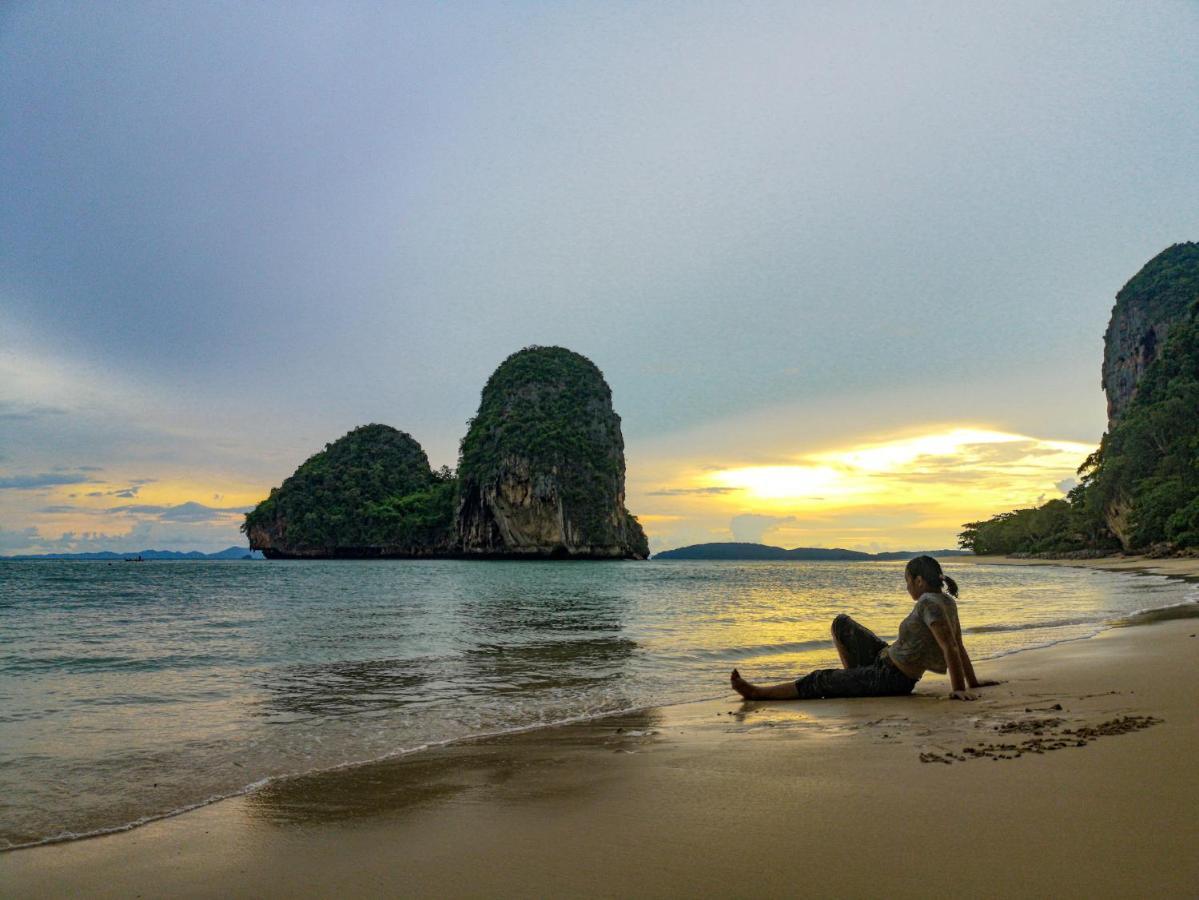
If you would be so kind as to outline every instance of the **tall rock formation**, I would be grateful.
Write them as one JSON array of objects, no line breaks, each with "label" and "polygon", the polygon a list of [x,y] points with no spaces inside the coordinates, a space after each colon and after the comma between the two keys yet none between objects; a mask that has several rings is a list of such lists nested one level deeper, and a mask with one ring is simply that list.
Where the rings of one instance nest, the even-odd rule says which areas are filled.
[{"label": "tall rock formation", "polygon": [[[1136,397],[1142,377],[1163,352],[1172,327],[1188,318],[1192,305],[1199,300],[1199,243],[1187,242],[1171,246],[1148,262],[1118,293],[1105,336],[1102,382],[1108,403],[1108,436]],[[1133,484],[1120,483],[1111,487],[1103,507],[1105,523],[1126,550],[1133,548]]]},{"label": "tall rock formation", "polygon": [[1171,246],[1148,262],[1118,293],[1105,336],[1102,382],[1107,398],[1109,425],[1121,416],[1136,393],[1137,385],[1145,371],[1165,345],[1171,324],[1185,316],[1191,302],[1199,295],[1199,243],[1187,242]]},{"label": "tall rock formation", "polygon": [[251,549],[261,550],[267,558],[354,558],[439,556],[452,552],[455,545],[453,526],[456,503],[456,483],[445,475],[432,472],[425,451],[410,435],[385,425],[373,424],[356,428],[307,460],[248,515],[242,529],[248,536]]},{"label": "tall rock formation", "polygon": [[647,558],[648,546],[644,531],[625,507],[625,464],[620,419],[613,409],[610,390],[600,370],[588,359],[564,348],[531,346],[511,355],[497,368],[483,389],[480,406],[461,445],[459,472],[460,503],[457,520],[460,552],[466,556],[509,558]]}]

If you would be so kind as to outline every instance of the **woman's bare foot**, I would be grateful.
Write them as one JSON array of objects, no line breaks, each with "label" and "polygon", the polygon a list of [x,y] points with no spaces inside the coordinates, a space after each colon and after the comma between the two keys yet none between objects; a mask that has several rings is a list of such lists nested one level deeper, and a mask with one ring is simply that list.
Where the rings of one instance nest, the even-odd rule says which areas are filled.
[{"label": "woman's bare foot", "polygon": [[732,688],[744,698],[748,700],[755,699],[756,694],[756,690],[755,686],[743,679],[740,675],[737,669],[733,669],[730,678]]}]

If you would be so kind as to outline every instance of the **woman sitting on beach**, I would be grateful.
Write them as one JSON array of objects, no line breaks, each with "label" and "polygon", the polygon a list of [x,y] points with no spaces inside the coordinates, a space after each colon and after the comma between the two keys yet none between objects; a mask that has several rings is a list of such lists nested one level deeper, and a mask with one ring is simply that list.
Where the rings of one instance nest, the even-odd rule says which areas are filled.
[{"label": "woman sitting on beach", "polygon": [[900,623],[897,640],[890,646],[846,614],[837,615],[832,624],[832,636],[844,668],[815,670],[797,680],[763,687],[749,683],[734,669],[731,675],[732,688],[748,700],[775,700],[908,695],[927,669],[950,676],[952,700],[973,700],[978,697],[970,690],[999,682],[978,680],[962,640],[956,601],[958,589],[953,579],[945,576],[939,563],[930,556],[919,556],[909,561],[904,574],[909,594],[916,603],[909,615]]}]

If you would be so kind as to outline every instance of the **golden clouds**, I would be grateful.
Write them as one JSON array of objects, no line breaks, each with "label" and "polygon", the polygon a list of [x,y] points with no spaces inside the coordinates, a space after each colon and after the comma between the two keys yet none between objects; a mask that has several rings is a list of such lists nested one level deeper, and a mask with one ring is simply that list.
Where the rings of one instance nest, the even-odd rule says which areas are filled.
[{"label": "golden clouds", "polygon": [[678,482],[646,494],[642,507],[654,518],[684,512],[711,531],[718,522],[727,530],[731,517],[752,514],[776,517],[775,541],[851,545],[869,535],[870,543],[899,546],[916,540],[951,546],[962,523],[1062,495],[1057,485],[1072,476],[1094,445],[1036,437],[970,425],[952,425],[932,431],[856,443],[780,458],[768,465],[731,465],[693,468]]},{"label": "golden clouds", "polygon": [[786,465],[731,467],[700,475],[702,486],[738,488],[745,492],[737,497],[742,503],[762,503],[771,508],[794,510],[812,507],[879,505],[889,506],[962,500],[964,494],[993,496],[997,503],[1015,497],[1029,503],[1042,493],[1053,491],[1055,483],[1072,474],[1093,447],[1089,445],[960,426],[940,432],[861,444],[803,455]]}]

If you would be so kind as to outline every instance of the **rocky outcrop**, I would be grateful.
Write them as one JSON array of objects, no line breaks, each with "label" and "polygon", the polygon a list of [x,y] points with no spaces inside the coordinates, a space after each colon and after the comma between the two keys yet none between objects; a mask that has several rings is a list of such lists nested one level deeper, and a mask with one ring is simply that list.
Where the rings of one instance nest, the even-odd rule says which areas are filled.
[{"label": "rocky outcrop", "polygon": [[445,469],[434,473],[422,448],[410,435],[385,425],[361,426],[311,457],[251,512],[242,527],[252,547],[270,558],[408,558],[417,557],[646,559],[649,551],[644,531],[625,507],[625,459],[619,419],[612,407],[610,390],[598,368],[582,356],[558,347],[529,347],[505,359],[484,388],[479,410],[461,444],[459,478]]},{"label": "rocky outcrop", "polygon": [[1144,266],[1118,293],[1105,336],[1102,382],[1107,398],[1109,425],[1121,415],[1135,396],[1138,382],[1165,344],[1171,324],[1183,317],[1199,292],[1199,284],[1193,274],[1199,266],[1199,243],[1188,242],[1174,245],[1161,253]]},{"label": "rocky outcrop", "polygon": [[625,463],[620,421],[612,406],[611,392],[599,369],[587,358],[560,347],[529,347],[508,357],[492,375],[483,390],[479,410],[462,442],[459,472],[460,502],[457,519],[459,548],[464,556],[503,558],[648,558],[648,546],[644,531],[625,507]]},{"label": "rocky outcrop", "polygon": [[[1172,326],[1188,317],[1192,306],[1199,298],[1199,243],[1186,242],[1173,245],[1149,261],[1118,293],[1105,336],[1102,381],[1108,402],[1109,434],[1136,397],[1141,378],[1165,349]],[[1105,523],[1127,551],[1133,542],[1133,484],[1119,484],[1103,505]]]},{"label": "rocky outcrop", "polygon": [[1199,243],[1189,242],[1173,245],[1149,261],[1118,293],[1105,336],[1102,382],[1108,401],[1109,423],[1097,449],[1078,468],[1082,481],[1061,499],[966,524],[958,541],[978,553],[1028,553],[1105,552],[1119,546],[1125,550],[1199,548],[1199,259]]},{"label": "rocky outcrop", "polygon": [[252,549],[260,550],[269,558],[344,558],[421,557],[447,555],[454,550],[453,518],[457,485],[445,475],[432,472],[425,451],[410,435],[385,425],[371,424],[353,430],[307,460],[247,516],[243,528]]}]

